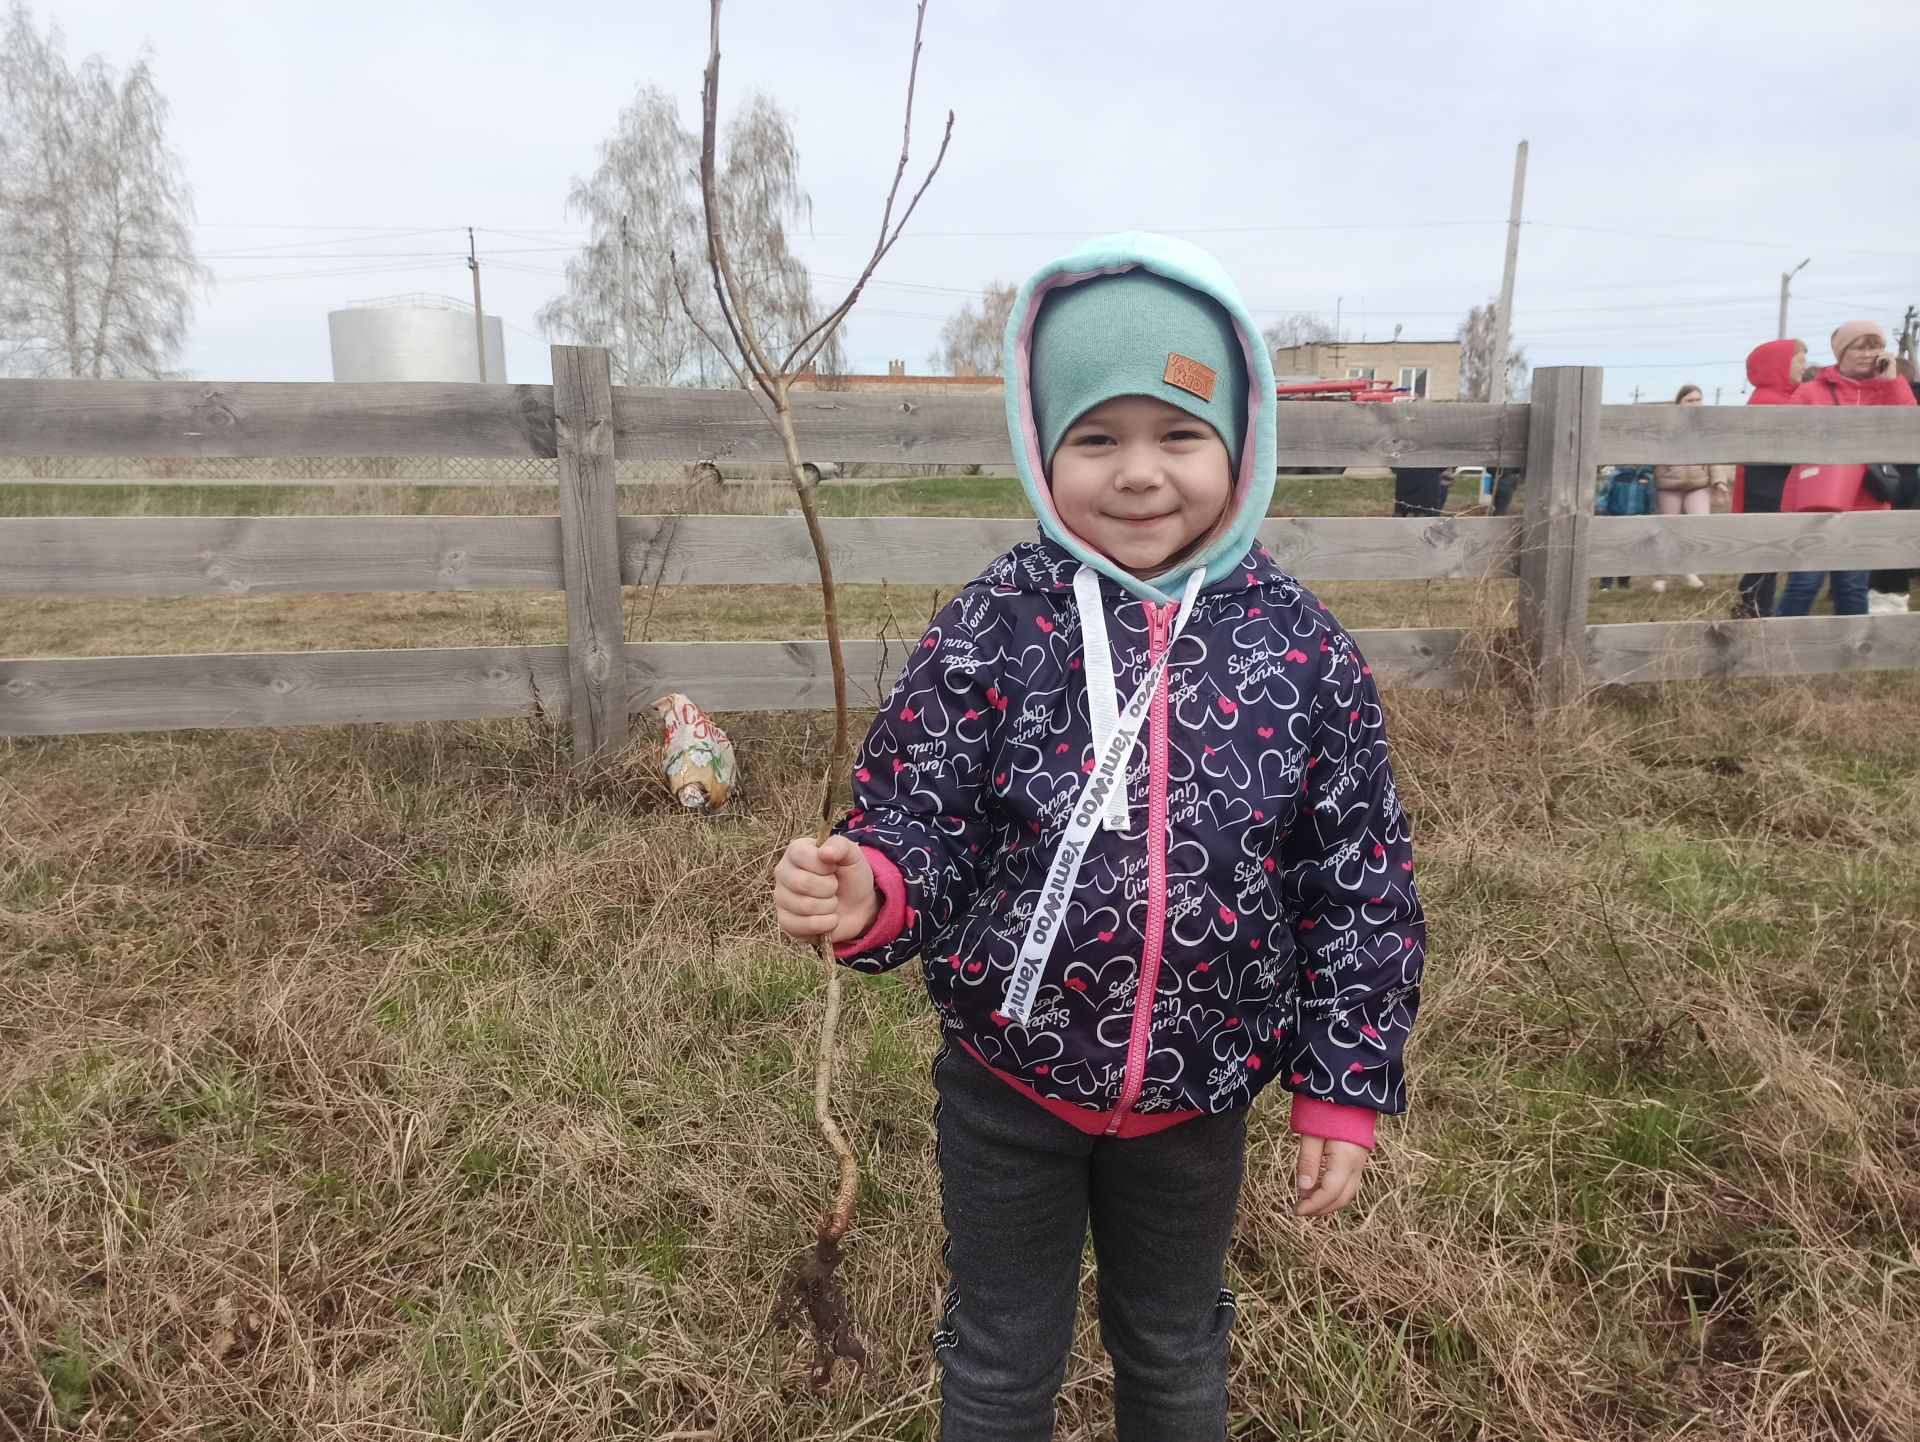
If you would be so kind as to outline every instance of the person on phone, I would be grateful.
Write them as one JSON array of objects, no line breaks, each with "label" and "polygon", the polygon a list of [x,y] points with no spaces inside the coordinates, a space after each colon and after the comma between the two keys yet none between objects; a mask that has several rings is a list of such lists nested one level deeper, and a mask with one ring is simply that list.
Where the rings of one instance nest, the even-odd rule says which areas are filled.
[{"label": "person on phone", "polygon": [[[1856,320],[1843,323],[1831,336],[1836,363],[1826,367],[1794,389],[1792,404],[1822,406],[1915,406],[1916,397],[1906,381],[1895,373],[1895,358],[1888,350],[1885,332],[1876,321]],[[1863,615],[1869,612],[1869,571],[1862,570],[1831,572],[1831,587],[1835,615]],[[1784,617],[1808,615],[1828,574],[1821,572],[1794,572],[1783,589],[1777,614]],[[1886,510],[1887,503],[1876,498],[1862,482],[1850,510]],[[1783,503],[1783,511],[1798,510],[1791,476]]]}]

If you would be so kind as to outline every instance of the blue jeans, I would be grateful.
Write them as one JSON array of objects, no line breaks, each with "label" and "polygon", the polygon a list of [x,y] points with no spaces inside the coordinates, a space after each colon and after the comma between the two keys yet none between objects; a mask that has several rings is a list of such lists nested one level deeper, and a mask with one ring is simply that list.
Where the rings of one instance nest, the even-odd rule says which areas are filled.
[{"label": "blue jeans", "polygon": [[1777,615],[1787,617],[1808,616],[1824,582],[1830,577],[1835,615],[1866,615],[1868,610],[1868,571],[1835,571],[1830,573],[1816,572],[1791,572],[1781,593]]}]

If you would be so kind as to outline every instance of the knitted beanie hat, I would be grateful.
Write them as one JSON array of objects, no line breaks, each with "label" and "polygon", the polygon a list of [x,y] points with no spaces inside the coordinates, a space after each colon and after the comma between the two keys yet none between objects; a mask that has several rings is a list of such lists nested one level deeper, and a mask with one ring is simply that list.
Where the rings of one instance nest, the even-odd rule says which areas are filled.
[{"label": "knitted beanie hat", "polygon": [[1162,400],[1208,423],[1226,444],[1235,476],[1246,437],[1249,382],[1244,352],[1232,317],[1217,301],[1188,286],[1137,267],[1118,274],[1100,275],[1045,294],[1033,330],[1030,390],[1041,459],[1048,467],[1065,432],[1087,411],[1115,397],[1139,394]]},{"label": "knitted beanie hat", "polygon": [[1883,348],[1886,344],[1885,330],[1876,322],[1867,320],[1852,320],[1844,323],[1833,332],[1831,340],[1834,358],[1837,362],[1849,347],[1862,338],[1870,336],[1878,338]]}]

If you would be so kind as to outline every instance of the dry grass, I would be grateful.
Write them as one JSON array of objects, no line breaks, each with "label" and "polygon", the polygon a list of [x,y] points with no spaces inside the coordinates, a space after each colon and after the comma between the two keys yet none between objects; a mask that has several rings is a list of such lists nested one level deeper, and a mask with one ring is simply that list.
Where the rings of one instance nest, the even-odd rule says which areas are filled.
[{"label": "dry grass", "polygon": [[[925,1068],[933,1037],[911,973],[853,986],[844,1071],[848,1118],[869,1176],[849,1266],[876,1369],[818,1402],[804,1398],[797,1340],[765,1325],[770,1284],[812,1222],[828,1179],[809,1126],[807,1045],[819,989],[810,956],[772,940],[762,899],[775,847],[805,827],[819,735],[806,718],[736,718],[751,789],[730,818],[690,821],[669,808],[646,750],[589,790],[563,780],[563,739],[520,724],[20,742],[5,749],[0,859],[0,1148],[0,1414],[31,1436],[57,1418],[76,1435],[590,1437],[706,1429],[735,1438],[927,1437],[932,1408],[926,1343],[938,1249]],[[1414,1050],[1414,1114],[1392,1128],[1363,1205],[1329,1228],[1289,1221],[1279,1106],[1261,1106],[1232,1279],[1245,1295],[1235,1377],[1239,1438],[1900,1438],[1911,1436],[1920,1340],[1916,935],[1914,686],[1873,681],[1616,699],[1538,730],[1489,698],[1395,697],[1393,723],[1435,928],[1429,999]],[[1072,1366],[1062,1436],[1102,1437],[1104,1366],[1089,1334]]]},{"label": "dry grass", "polygon": [[[769,1326],[770,1296],[831,1185],[810,1119],[810,1039],[821,989],[811,954],[775,941],[763,899],[777,846],[808,827],[820,718],[731,717],[748,782],[733,814],[703,822],[672,809],[645,742],[601,782],[567,780],[564,736],[529,722],[0,742],[0,1436],[164,1437],[930,1439],[938,1234],[926,1071],[935,1032],[911,970],[849,986],[842,1096],[867,1178],[846,1271],[875,1367],[810,1398],[805,1340]],[[1501,694],[1389,696],[1401,789],[1413,814],[1434,938],[1427,1000],[1411,1055],[1413,1113],[1389,1126],[1370,1185],[1350,1215],[1314,1228],[1289,1219],[1283,1106],[1263,1102],[1230,1270],[1244,1303],[1235,1338],[1235,1439],[1901,1442],[1920,1428],[1920,890],[1912,880],[1920,811],[1920,677],[1889,676],[1609,693],[1537,726]],[[1062,1402],[1061,1438],[1109,1438],[1108,1372],[1087,1316]]]}]

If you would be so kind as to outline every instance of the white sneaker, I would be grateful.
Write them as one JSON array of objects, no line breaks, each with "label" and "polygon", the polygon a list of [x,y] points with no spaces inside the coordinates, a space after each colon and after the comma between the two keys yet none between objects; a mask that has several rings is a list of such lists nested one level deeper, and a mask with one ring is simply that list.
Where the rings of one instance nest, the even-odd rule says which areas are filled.
[{"label": "white sneaker", "polygon": [[1904,614],[1909,612],[1910,606],[1908,594],[1871,591],[1868,594],[1868,614]]},{"label": "white sneaker", "polygon": [[1668,583],[1665,578],[1656,578],[1651,583],[1651,589],[1657,593],[1662,593],[1666,591]]},{"label": "white sneaker", "polygon": [[1689,589],[1701,589],[1705,584],[1701,577],[1696,574],[1688,573],[1683,578],[1686,585]]}]

